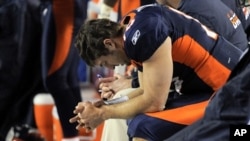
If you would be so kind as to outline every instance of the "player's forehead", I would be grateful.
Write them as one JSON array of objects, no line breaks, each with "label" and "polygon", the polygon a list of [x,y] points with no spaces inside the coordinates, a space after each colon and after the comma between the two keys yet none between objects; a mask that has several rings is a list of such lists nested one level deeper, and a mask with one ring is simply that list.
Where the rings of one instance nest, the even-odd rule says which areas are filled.
[{"label": "player's forehead", "polygon": [[111,55],[107,55],[105,56],[101,56],[97,58],[96,58],[94,62],[96,66],[105,66],[107,63],[108,62],[111,60],[112,60],[112,56]]}]

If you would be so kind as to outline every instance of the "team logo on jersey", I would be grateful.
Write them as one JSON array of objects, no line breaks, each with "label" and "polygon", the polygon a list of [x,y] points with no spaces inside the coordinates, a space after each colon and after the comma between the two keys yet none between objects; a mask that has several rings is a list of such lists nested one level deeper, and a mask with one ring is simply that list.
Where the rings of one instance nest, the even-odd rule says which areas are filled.
[{"label": "team logo on jersey", "polygon": [[181,95],[182,94],[181,91],[183,80],[182,80],[177,76],[178,77],[174,77],[172,80],[173,85],[174,83],[174,89],[171,89],[170,92],[174,92],[174,91],[180,94]]},{"label": "team logo on jersey", "polygon": [[134,33],[132,38],[131,41],[133,45],[137,45],[136,44],[140,36],[140,31],[138,30],[136,30],[135,33]]},{"label": "team logo on jersey", "polygon": [[228,17],[232,24],[235,29],[241,24],[241,22],[238,18],[236,14],[232,11],[230,11],[227,16],[228,16]]},{"label": "team logo on jersey", "polygon": [[248,7],[243,7],[242,10],[245,16],[245,20],[247,20],[248,19],[250,14],[249,10],[250,8]]}]

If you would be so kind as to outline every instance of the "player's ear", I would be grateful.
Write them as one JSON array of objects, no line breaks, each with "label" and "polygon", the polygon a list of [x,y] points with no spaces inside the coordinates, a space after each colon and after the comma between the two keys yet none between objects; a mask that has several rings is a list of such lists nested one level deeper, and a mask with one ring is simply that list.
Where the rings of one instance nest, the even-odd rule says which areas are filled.
[{"label": "player's ear", "polygon": [[103,42],[106,48],[111,49],[115,47],[113,44],[113,41],[111,39],[107,38],[108,39],[104,39]]}]

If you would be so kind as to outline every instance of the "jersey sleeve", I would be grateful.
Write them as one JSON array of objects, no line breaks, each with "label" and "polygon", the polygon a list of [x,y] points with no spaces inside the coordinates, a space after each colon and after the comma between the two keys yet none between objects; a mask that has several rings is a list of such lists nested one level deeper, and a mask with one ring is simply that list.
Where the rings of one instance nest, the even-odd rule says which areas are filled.
[{"label": "jersey sleeve", "polygon": [[167,37],[169,33],[169,30],[167,22],[163,23],[160,16],[154,15],[150,15],[142,14],[144,15],[137,16],[135,19],[125,33],[125,50],[128,56],[133,60],[137,62],[142,62],[150,58],[152,55],[157,49],[164,41]]}]

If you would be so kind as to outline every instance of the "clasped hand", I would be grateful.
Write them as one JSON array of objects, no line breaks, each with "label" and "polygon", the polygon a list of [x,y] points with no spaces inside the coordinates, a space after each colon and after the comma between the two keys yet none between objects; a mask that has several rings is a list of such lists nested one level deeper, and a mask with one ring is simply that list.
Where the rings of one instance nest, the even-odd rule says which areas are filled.
[{"label": "clasped hand", "polygon": [[104,121],[104,120],[101,115],[102,111],[101,107],[104,103],[102,101],[98,101],[93,103],[88,101],[84,102],[79,102],[77,106],[76,106],[74,111],[72,112],[76,115],[70,119],[70,123],[74,123],[77,122],[78,124],[76,127],[76,129],[83,128],[85,128],[87,132],[89,132],[94,129],[100,124]]},{"label": "clasped hand", "polygon": [[119,76],[118,74],[113,77],[101,78],[99,80],[99,88],[101,91],[101,98],[106,99],[112,99],[113,97],[117,92],[131,87],[131,83],[132,79],[126,76],[120,75]]},{"label": "clasped hand", "polygon": [[[105,120],[102,116],[103,111],[102,106],[103,108],[104,102],[101,100],[93,103],[88,101],[83,102],[79,102],[78,104],[75,108],[73,112],[74,112],[75,116],[70,119],[70,123],[74,123],[77,122],[78,124],[75,129],[84,128],[85,128],[87,132],[88,132],[94,129]],[[115,93],[119,91],[130,87],[131,85],[131,79],[126,77],[126,76],[117,75],[113,77],[103,78],[99,78],[99,87],[102,92],[100,97],[107,99],[111,99],[115,94]]]}]

